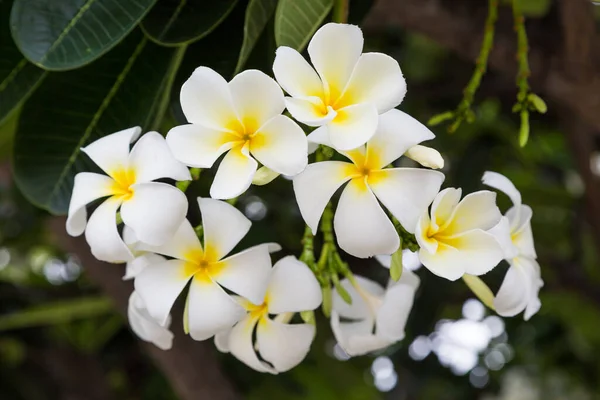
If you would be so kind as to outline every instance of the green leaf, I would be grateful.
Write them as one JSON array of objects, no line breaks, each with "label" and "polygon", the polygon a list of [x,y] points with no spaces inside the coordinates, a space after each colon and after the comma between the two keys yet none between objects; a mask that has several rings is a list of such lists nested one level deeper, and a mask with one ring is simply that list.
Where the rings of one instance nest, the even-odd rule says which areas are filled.
[{"label": "green leaf", "polygon": [[529,17],[542,17],[546,15],[551,5],[551,0],[517,0],[517,3],[520,9],[524,16]]},{"label": "green leaf", "polygon": [[29,100],[23,108],[16,137],[13,157],[15,180],[22,192],[31,202],[56,214],[67,213],[75,173],[97,169],[95,165],[81,153],[80,148],[105,135],[130,127],[138,125],[145,129],[159,126],[167,106],[171,83],[183,56],[181,48],[177,51],[154,45],[137,30],[115,49],[90,66],[68,73],[58,73],[49,75],[45,83]]},{"label": "green leaf", "polygon": [[257,41],[274,12],[277,5],[277,0],[250,0],[246,12],[244,26],[244,39],[235,72],[236,74],[241,71]]},{"label": "green leaf", "polygon": [[166,46],[175,46],[195,42],[212,32],[229,14],[235,7],[237,0],[222,0],[214,1],[192,0],[159,0],[156,5],[143,20],[141,26],[146,35],[152,40],[159,44]]},{"label": "green leaf", "polygon": [[38,66],[48,70],[67,70],[77,68],[94,61],[119,43],[124,37],[128,35],[157,0],[132,0],[128,1],[114,0],[15,0],[11,15],[11,28],[16,44],[25,57]]},{"label": "green leaf", "polygon": [[36,67],[27,61],[19,51],[13,41],[10,31],[9,18],[12,1],[0,1],[0,53],[2,56],[0,58],[0,124],[25,101],[43,80],[47,72]]},{"label": "green leaf", "polygon": [[58,301],[54,303],[49,303],[42,306],[38,306],[6,315],[0,316],[0,331],[4,331],[12,329],[19,329],[31,327],[57,324],[67,322],[76,319],[87,318],[112,312],[113,306],[109,299],[102,297],[91,297],[89,298],[78,298],[66,301]]},{"label": "green leaf", "polygon": [[333,0],[280,0],[276,10],[275,21],[275,37],[278,46],[288,46],[298,51],[302,51],[314,33],[329,13],[333,5]]}]

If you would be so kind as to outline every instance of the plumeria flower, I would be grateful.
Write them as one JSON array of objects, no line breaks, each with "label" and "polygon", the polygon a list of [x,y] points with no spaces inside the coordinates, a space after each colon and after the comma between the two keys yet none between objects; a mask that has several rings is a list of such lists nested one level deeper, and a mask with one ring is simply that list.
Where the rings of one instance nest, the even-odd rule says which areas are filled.
[{"label": "plumeria flower", "polygon": [[435,149],[420,145],[416,145],[411,148],[404,154],[409,158],[428,168],[436,169],[440,169],[444,167],[444,160],[440,153]]},{"label": "plumeria flower", "polygon": [[[392,254],[398,249],[400,242],[394,226],[380,205],[378,200],[395,216],[407,231],[413,233],[418,220],[438,191],[445,176],[440,172],[415,168],[384,168],[404,154],[406,150],[422,141],[434,138],[434,134],[422,124],[403,112],[394,109],[380,116],[376,134],[363,147],[343,153],[352,162],[328,161],[311,164],[293,180],[295,195],[302,215],[307,225],[316,233],[321,216],[328,202],[339,187],[350,181],[343,191],[334,218],[334,227],[340,247],[350,254],[362,258],[383,254]],[[330,145],[326,136],[313,136],[313,140],[326,145]]]},{"label": "plumeria flower", "polygon": [[123,228],[123,240],[130,250],[134,258],[126,263],[126,271],[123,280],[130,280],[134,278],[147,266],[151,264],[166,261],[166,259],[162,256],[148,251],[138,250],[138,248],[141,244],[132,229],[126,226]]},{"label": "plumeria flower", "polygon": [[200,66],[182,86],[180,98],[182,109],[190,124],[175,127],[167,134],[167,141],[177,159],[189,166],[203,168],[210,168],[222,154],[228,152],[221,162],[210,190],[211,198],[228,199],[242,194],[251,184],[259,162],[277,173],[292,176],[302,171],[307,164],[307,139],[302,129],[291,119],[281,114],[285,108],[284,97],[280,87],[272,78],[257,70],[247,70],[237,75],[229,83],[214,70]]},{"label": "plumeria flower", "polygon": [[508,210],[503,218],[505,218],[509,227],[509,236],[500,234],[500,239],[509,238],[504,247],[506,259],[510,265],[502,284],[494,300],[494,307],[499,315],[506,316],[514,316],[524,311],[524,319],[527,320],[539,310],[541,306],[539,291],[543,284],[541,277],[540,267],[536,260],[537,256],[535,249],[530,222],[532,215],[532,209],[528,206],[522,204],[521,194],[510,180],[499,173],[488,171],[483,176],[483,183],[505,193],[512,201],[513,207]]},{"label": "plumeria flower", "polygon": [[419,220],[415,234],[418,243],[420,247],[419,257],[424,266],[436,275],[451,280],[457,280],[465,274],[480,275],[487,273],[503,259],[503,251],[494,234],[488,231],[500,223],[502,216],[496,204],[496,194],[489,191],[480,191],[467,195],[460,201],[462,190],[453,188],[446,188],[438,194],[432,204],[430,214],[426,211]]},{"label": "plumeria flower", "polygon": [[134,291],[133,291],[129,298],[128,307],[128,317],[131,328],[138,337],[143,340],[154,344],[162,350],[167,350],[171,348],[174,335],[169,329],[171,321],[170,315],[162,324],[158,322],[150,316],[141,297]]},{"label": "plumeria flower", "polygon": [[363,36],[360,28],[353,25],[330,23],[320,28],[315,34],[308,45],[308,53],[314,68],[294,49],[282,46],[277,49],[273,69],[275,77],[281,86],[291,97],[286,97],[286,108],[296,120],[310,126],[320,127],[317,132],[329,137],[334,147],[340,150],[352,150],[364,144],[375,134],[378,122],[377,116],[386,112],[400,104],[406,92],[406,84],[397,61],[388,55],[377,53],[363,53]]},{"label": "plumeria flower", "polygon": [[[185,195],[175,187],[167,184],[152,181],[163,178],[170,178],[178,181],[191,179],[188,169],[173,157],[163,137],[155,132],[146,133],[129,151],[130,144],[140,135],[140,127],[134,127],[101,138],[81,149],[108,175],[86,172],[76,174],[65,230],[72,236],[79,236],[84,232],[92,253],[98,259],[109,262],[121,262],[133,260],[133,254],[121,238],[117,229],[116,216],[119,209],[123,223],[134,231],[139,240],[156,245],[163,243],[174,233],[184,219],[187,212],[187,201]],[[107,198],[95,210],[87,222],[86,204],[101,198]]]},{"label": "plumeria flower", "polygon": [[234,300],[223,288],[225,288],[246,298],[253,304],[262,304],[265,289],[271,268],[270,251],[279,250],[279,246],[272,244],[262,244],[225,258],[247,233],[252,224],[242,213],[226,202],[199,197],[198,201],[202,217],[204,236],[204,246],[202,245],[189,221],[185,220],[170,240],[161,246],[140,245],[140,249],[157,253],[174,258],[165,262],[148,265],[134,280],[135,288],[143,300],[150,315],[162,324],[167,320],[171,307],[191,279],[187,300],[187,314],[183,317],[188,321],[189,333],[196,340],[204,340],[225,329],[229,329],[245,315],[245,309]]},{"label": "plumeria flower", "polygon": [[354,277],[356,284],[352,285],[350,281],[346,279],[341,282],[352,298],[352,304],[347,303],[338,295],[337,291],[333,291],[331,322],[332,329],[340,347],[350,356],[357,356],[388,347],[394,343],[403,339],[405,335],[404,329],[413,304],[415,293],[420,283],[418,276],[405,268],[402,273],[400,280],[396,282],[390,280],[387,289],[375,282],[359,276]]},{"label": "plumeria flower", "polygon": [[[277,262],[273,267],[263,301],[259,304],[254,304],[245,299],[237,299],[248,313],[232,330],[219,333],[215,337],[215,344],[221,352],[230,352],[241,361],[257,371],[275,374],[289,370],[299,364],[307,355],[315,334],[315,327],[310,324],[287,324],[295,313],[316,309],[322,302],[321,289],[314,275],[306,265],[292,256],[287,256]],[[260,355],[261,361],[257,355],[257,351]],[[270,315],[276,315],[273,319]]]}]

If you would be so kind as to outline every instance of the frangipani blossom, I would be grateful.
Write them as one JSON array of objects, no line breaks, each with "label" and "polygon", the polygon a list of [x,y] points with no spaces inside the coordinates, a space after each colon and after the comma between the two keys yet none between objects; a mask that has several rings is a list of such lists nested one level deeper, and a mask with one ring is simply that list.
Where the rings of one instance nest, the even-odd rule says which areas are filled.
[{"label": "frangipani blossom", "polygon": [[[363,147],[343,153],[352,162],[328,161],[311,164],[293,180],[294,191],[302,215],[307,225],[316,233],[321,216],[328,202],[339,187],[350,181],[343,191],[334,218],[334,227],[339,246],[348,253],[363,258],[383,254],[393,254],[398,248],[400,243],[395,227],[379,204],[378,200],[394,215],[408,232],[414,232],[418,219],[434,198],[445,178],[441,172],[415,168],[384,168],[404,154],[406,150],[422,141],[434,138],[434,134],[422,124],[403,112],[394,109],[380,116],[376,134]],[[312,132],[311,136],[313,141],[329,145],[328,139]]]},{"label": "frangipani blossom", "polygon": [[498,225],[501,220],[502,216],[496,204],[496,194],[489,191],[481,191],[469,194],[460,201],[462,189],[446,188],[438,194],[432,204],[430,214],[426,211],[419,221],[415,234],[418,243],[420,247],[419,257],[424,266],[436,275],[451,280],[457,280],[465,274],[480,275],[487,273],[503,259],[503,251],[494,234],[488,231]]},{"label": "frangipani blossom", "polygon": [[134,258],[126,263],[126,269],[124,277],[123,275],[123,280],[129,280],[134,278],[148,265],[165,261],[166,260],[163,256],[150,252],[137,249],[141,244],[135,235],[132,229],[126,226],[123,229],[123,240],[130,250]]},{"label": "frangipani blossom", "polygon": [[[315,327],[310,324],[287,324],[295,313],[316,309],[322,302],[321,289],[314,275],[306,265],[291,255],[280,260],[274,265],[264,297],[260,305],[254,304],[245,299],[237,299],[248,313],[232,330],[219,333],[215,337],[215,344],[221,352],[230,352],[241,361],[257,371],[275,374],[289,370],[299,364],[305,357],[309,350],[315,334]],[[252,338],[256,329],[256,343]],[[263,362],[258,357],[256,352],[260,353]],[[269,315],[276,315],[273,319]]]},{"label": "frangipani blossom", "polygon": [[[349,356],[357,356],[388,347],[394,343],[403,339],[405,335],[404,329],[413,304],[415,293],[420,283],[419,277],[410,270],[404,269],[398,282],[390,281],[386,290],[377,283],[366,278],[355,276],[356,286],[353,286],[347,278],[341,282],[352,298],[352,304],[346,303],[334,289],[333,298],[331,320],[331,326],[339,345]],[[347,320],[342,322],[341,318]]]},{"label": "frangipani blossom", "polygon": [[[178,181],[191,179],[188,169],[173,157],[163,137],[156,132],[149,132],[142,136],[130,151],[129,146],[142,132],[138,126],[103,137],[81,149],[85,153],[109,176],[87,172],[76,174],[65,230],[72,236],[80,236],[85,230],[85,236],[93,255],[100,260],[111,262],[122,262],[134,259],[131,252],[118,233],[116,221],[116,214],[119,209],[124,224],[132,229],[140,240],[155,245],[163,244],[172,235],[184,219],[187,212],[187,201],[185,195],[174,186],[152,181],[163,178],[170,178]],[[86,205],[94,200],[108,197],[92,214],[87,222]]]},{"label": "frangipani blossom", "polygon": [[141,249],[165,255],[174,259],[149,265],[135,278],[135,288],[143,300],[150,315],[160,323],[164,323],[175,300],[191,279],[187,300],[188,304],[186,317],[191,337],[196,340],[204,340],[223,330],[230,328],[245,315],[245,309],[240,305],[225,291],[223,287],[244,297],[254,304],[262,303],[271,268],[270,250],[279,250],[279,245],[265,244],[252,247],[234,255],[224,258],[249,231],[251,223],[242,213],[226,202],[210,199],[198,198],[204,231],[204,247],[202,245],[189,221],[185,220],[169,241],[161,246],[140,245]]},{"label": "frangipani blossom", "polygon": [[375,134],[378,122],[377,116],[386,112],[400,104],[406,92],[406,84],[397,61],[390,56],[380,53],[363,53],[363,37],[361,29],[354,25],[330,23],[320,28],[315,34],[308,45],[308,53],[314,68],[294,49],[282,46],[277,49],[273,69],[274,74],[279,84],[291,97],[286,97],[286,108],[296,120],[310,126],[320,127],[319,131],[329,138],[334,147],[340,150],[352,150],[364,144]]},{"label": "frangipani blossom", "polygon": [[177,159],[191,167],[210,168],[223,153],[227,153],[221,162],[210,190],[211,198],[228,199],[242,194],[251,184],[259,162],[277,173],[292,176],[302,171],[307,164],[307,140],[304,132],[293,120],[281,114],[285,107],[283,92],[272,78],[257,70],[247,70],[237,75],[229,83],[214,70],[200,66],[182,86],[180,98],[182,109],[190,124],[175,127],[167,134],[167,142]]},{"label": "frangipani blossom", "polygon": [[162,324],[158,322],[150,316],[141,297],[134,291],[133,291],[129,298],[128,307],[128,319],[132,330],[140,339],[153,344],[162,350],[167,350],[171,348],[174,335],[169,329],[171,321],[170,315]]},{"label": "frangipani blossom", "polygon": [[505,218],[509,228],[509,237],[505,233],[499,240],[505,244],[505,259],[511,264],[501,286],[494,300],[494,306],[498,314],[504,316],[513,316],[524,311],[524,319],[528,321],[540,308],[539,291],[543,284],[541,277],[540,267],[536,260],[537,256],[534,246],[533,237],[530,222],[532,215],[532,209],[528,206],[522,204],[521,195],[512,182],[507,178],[499,173],[488,171],[483,176],[483,183],[505,193],[511,200],[514,206],[505,213]]}]

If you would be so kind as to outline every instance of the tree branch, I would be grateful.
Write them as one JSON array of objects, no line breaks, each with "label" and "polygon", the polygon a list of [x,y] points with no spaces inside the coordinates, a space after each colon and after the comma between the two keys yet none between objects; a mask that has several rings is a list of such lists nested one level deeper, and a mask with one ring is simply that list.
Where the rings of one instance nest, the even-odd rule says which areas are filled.
[{"label": "tree branch", "polygon": [[[154,361],[170,382],[174,390],[182,400],[197,400],[201,399],[220,400],[235,400],[240,398],[233,385],[219,367],[214,350],[209,342],[201,342],[193,341],[189,336],[184,334],[179,323],[172,326],[175,336],[172,349],[163,351],[148,343],[142,342],[143,349]],[[127,319],[127,313],[128,299],[133,289],[131,283],[122,280],[123,268],[96,260],[89,252],[87,243],[82,237],[74,238],[67,235],[65,229],[65,219],[60,217],[52,217],[49,222],[49,227],[59,245],[65,250],[78,256],[89,279],[97,285],[113,300],[118,311]]]}]

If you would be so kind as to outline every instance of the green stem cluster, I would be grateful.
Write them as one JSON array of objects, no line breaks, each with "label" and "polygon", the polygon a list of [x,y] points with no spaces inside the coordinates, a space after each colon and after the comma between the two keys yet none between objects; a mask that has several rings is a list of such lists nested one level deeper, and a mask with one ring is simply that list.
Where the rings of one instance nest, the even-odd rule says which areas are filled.
[{"label": "green stem cluster", "polygon": [[334,0],[333,10],[332,15],[332,21],[339,23],[347,23],[348,19],[349,4],[349,0]]},{"label": "green stem cluster", "polygon": [[199,179],[201,173],[201,169],[199,168],[190,168],[190,174],[193,180],[189,181],[180,181],[176,182],[176,187],[182,191],[183,192],[185,192],[188,188],[190,184],[194,181]]},{"label": "green stem cluster", "polygon": [[531,92],[528,80],[531,73],[528,60],[528,53],[529,49],[524,17],[519,7],[517,0],[512,0],[512,8],[513,12],[514,28],[517,35],[517,53],[518,71],[516,79],[516,83],[518,88],[517,102],[513,107],[513,112],[518,112],[520,115],[520,120],[519,143],[521,147],[525,146],[529,137],[529,111],[536,111],[540,113],[545,113],[547,109],[546,105],[540,97]]},{"label": "green stem cluster", "polygon": [[471,78],[463,91],[463,97],[457,108],[453,111],[448,111],[434,116],[429,120],[428,124],[432,126],[437,125],[448,120],[454,120],[449,126],[447,130],[451,133],[456,131],[465,119],[469,124],[474,121],[475,115],[472,109],[472,105],[475,94],[487,69],[489,55],[493,46],[495,30],[495,23],[497,19],[499,0],[488,0],[488,13],[485,24],[483,40],[478,58],[477,57],[475,68]]}]

